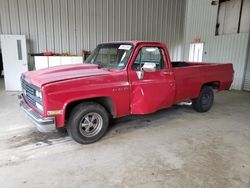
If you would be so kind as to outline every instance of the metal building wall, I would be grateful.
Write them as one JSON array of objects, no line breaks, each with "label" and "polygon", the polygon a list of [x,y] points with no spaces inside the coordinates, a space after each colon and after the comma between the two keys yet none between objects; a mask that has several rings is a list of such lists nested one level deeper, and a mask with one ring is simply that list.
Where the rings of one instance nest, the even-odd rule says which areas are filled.
[{"label": "metal building wall", "polygon": [[245,76],[244,82],[244,86],[243,89],[247,91],[250,91],[250,36],[249,38],[248,47],[248,51],[247,64]]},{"label": "metal building wall", "polygon": [[41,52],[45,51],[64,52],[69,52],[80,55],[82,50],[91,50],[95,47],[97,43],[118,40],[128,40],[132,39],[143,40],[153,40],[166,42],[169,47],[171,56],[176,60],[182,59],[183,55],[183,48],[182,46],[184,33],[183,28],[184,26],[185,0],[0,0],[0,34],[25,34],[29,40],[31,52]]},{"label": "metal building wall", "polygon": [[232,88],[235,89],[241,90],[243,86],[244,75],[246,64],[247,49],[249,33],[231,34],[215,36],[215,29],[216,25],[217,13],[218,6],[212,6],[211,1],[205,0],[188,0],[187,3],[185,33],[185,46],[184,59],[188,60],[189,50],[189,45],[193,42],[195,37],[200,37],[202,43],[204,41],[204,52],[203,57],[203,61],[208,62],[215,62],[224,63],[228,62],[233,63],[235,72]]}]

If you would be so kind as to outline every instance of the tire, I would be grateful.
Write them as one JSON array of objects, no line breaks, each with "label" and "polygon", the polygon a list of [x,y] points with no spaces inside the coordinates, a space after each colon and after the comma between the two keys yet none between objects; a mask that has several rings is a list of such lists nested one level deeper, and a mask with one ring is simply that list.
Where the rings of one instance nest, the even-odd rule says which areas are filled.
[{"label": "tire", "polygon": [[104,136],[108,128],[109,122],[109,116],[105,108],[97,103],[91,102],[85,102],[76,106],[71,112],[67,126],[67,130],[69,135],[70,136],[77,142],[81,144],[88,144],[93,143],[97,141]]},{"label": "tire", "polygon": [[205,112],[209,111],[213,104],[214,98],[214,94],[212,88],[209,86],[205,86],[201,88],[200,94],[198,98],[192,100],[192,106],[196,111],[201,112]]}]

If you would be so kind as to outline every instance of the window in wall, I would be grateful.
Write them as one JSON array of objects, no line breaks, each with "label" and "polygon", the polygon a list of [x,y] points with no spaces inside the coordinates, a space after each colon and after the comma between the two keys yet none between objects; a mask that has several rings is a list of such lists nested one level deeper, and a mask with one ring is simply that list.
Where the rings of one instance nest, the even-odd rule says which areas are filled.
[{"label": "window in wall", "polygon": [[250,30],[250,0],[219,0],[218,12],[217,16],[216,33],[214,34],[219,35],[237,33],[249,32]]}]

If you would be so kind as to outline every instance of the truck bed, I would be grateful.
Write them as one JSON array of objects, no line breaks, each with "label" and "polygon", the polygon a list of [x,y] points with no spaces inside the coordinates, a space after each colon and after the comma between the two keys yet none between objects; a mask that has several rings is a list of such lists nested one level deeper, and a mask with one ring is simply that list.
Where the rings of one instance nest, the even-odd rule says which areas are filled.
[{"label": "truck bed", "polygon": [[228,90],[230,87],[233,80],[233,68],[232,64],[227,64],[205,63],[185,62],[172,62],[173,71],[175,76],[176,86],[176,91],[175,102],[177,103],[189,99],[197,98],[199,96],[200,90],[204,83],[210,83],[217,84],[219,90]]}]

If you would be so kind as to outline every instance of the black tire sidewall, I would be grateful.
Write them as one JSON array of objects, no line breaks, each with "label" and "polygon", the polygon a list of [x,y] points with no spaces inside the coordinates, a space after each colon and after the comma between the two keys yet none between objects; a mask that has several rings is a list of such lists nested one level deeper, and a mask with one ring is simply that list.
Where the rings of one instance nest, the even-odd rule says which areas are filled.
[{"label": "black tire sidewall", "polygon": [[[200,100],[200,104],[203,111],[205,112],[207,111],[212,107],[214,98],[213,91],[211,87],[204,87],[201,93]],[[207,104],[206,105],[202,104],[202,99],[203,95],[206,95],[204,94],[208,94],[210,98],[210,102]]]},{"label": "black tire sidewall", "polygon": [[[195,110],[199,112],[207,112],[212,107],[214,99],[214,96],[212,88],[209,86],[204,86],[201,90],[199,97],[193,100],[193,104],[192,105]],[[207,104],[206,105],[202,104],[202,99],[203,95],[206,95],[204,94],[209,94],[210,100],[211,101]]]},{"label": "black tire sidewall", "polygon": [[[67,127],[68,132],[71,137],[77,142],[83,144],[89,144],[95,142],[101,138],[106,132],[108,128],[109,122],[109,117],[107,112],[104,107],[96,103],[90,102],[86,102],[88,103],[83,103],[75,107],[72,112],[69,119]],[[93,112],[97,113],[102,117],[103,123],[102,127],[99,133],[92,137],[86,137],[82,135],[79,129],[81,119],[87,114]]]}]

